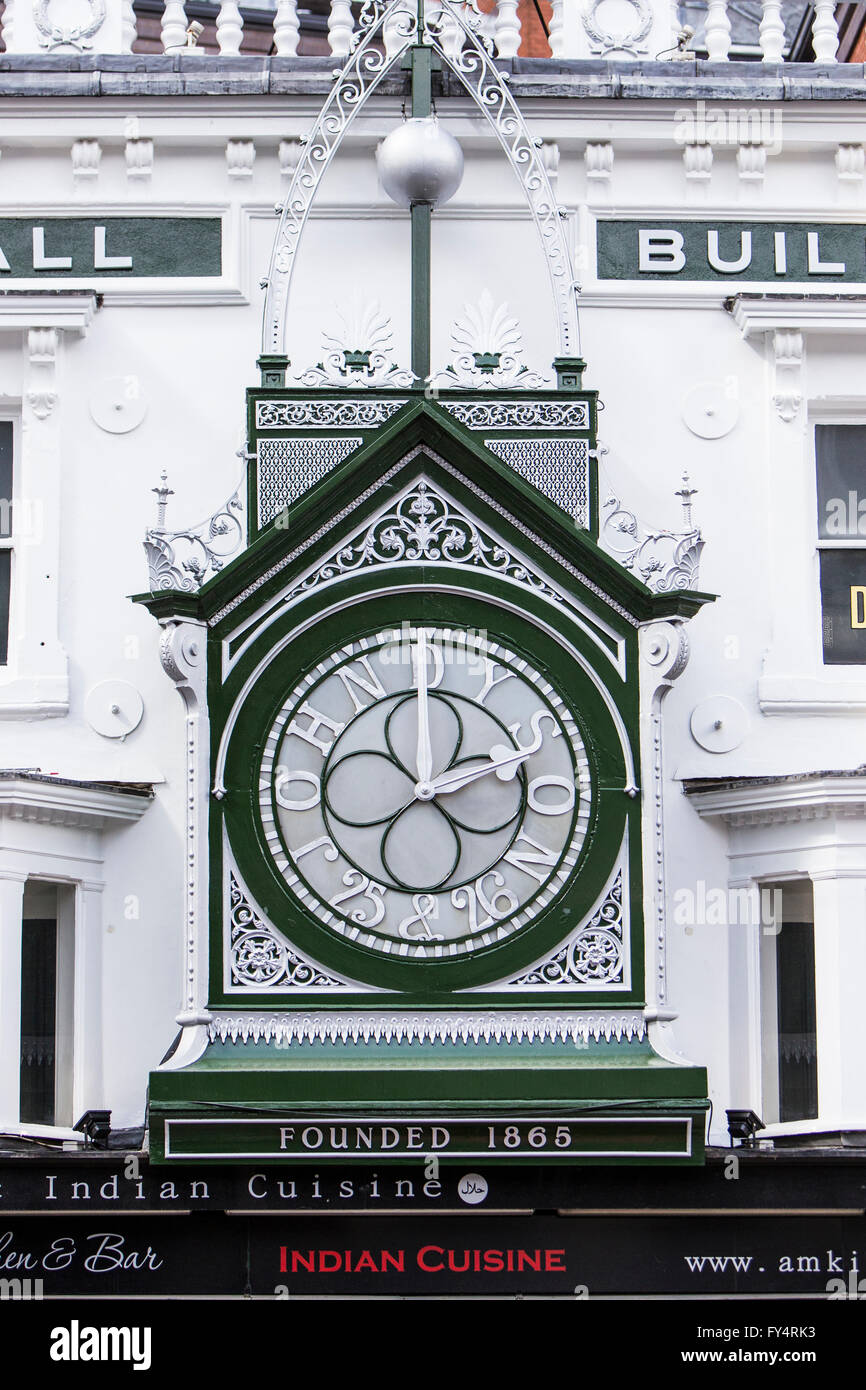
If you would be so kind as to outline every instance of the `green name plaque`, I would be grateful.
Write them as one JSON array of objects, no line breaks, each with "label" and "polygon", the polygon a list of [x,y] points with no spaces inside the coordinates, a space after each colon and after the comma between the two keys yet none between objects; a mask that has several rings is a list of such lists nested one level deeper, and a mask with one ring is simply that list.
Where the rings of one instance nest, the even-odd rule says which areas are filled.
[{"label": "green name plaque", "polygon": [[859,223],[756,222],[737,219],[677,220],[602,219],[597,222],[598,280],[737,281],[820,284],[866,283],[866,225]]},{"label": "green name plaque", "polygon": [[222,273],[222,233],[220,217],[104,216],[100,217],[26,218],[22,217],[0,218],[0,286],[4,278],[154,278],[219,277]]},{"label": "green name plaque", "polygon": [[430,1155],[445,1160],[527,1161],[641,1159],[689,1160],[693,1150],[693,1117],[686,1114],[611,1116],[565,1115],[561,1116],[421,1117],[327,1117],[293,1116],[268,1119],[179,1117],[165,1118],[165,1159],[281,1159],[323,1162],[423,1158]]}]

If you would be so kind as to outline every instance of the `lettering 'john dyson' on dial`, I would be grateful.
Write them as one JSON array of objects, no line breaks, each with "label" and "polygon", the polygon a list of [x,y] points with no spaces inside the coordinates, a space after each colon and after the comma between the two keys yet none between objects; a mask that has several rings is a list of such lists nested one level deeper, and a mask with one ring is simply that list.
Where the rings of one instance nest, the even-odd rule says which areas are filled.
[{"label": "lettering 'john dyson' on dial", "polygon": [[281,874],[300,902],[331,930],[370,949],[411,958],[454,956],[504,939],[530,923],[562,890],[577,862],[590,814],[592,793],[589,765],[576,721],[559,692],[520,655],[465,630],[406,627],[349,643],[318,664],[291,692],[267,739],[260,780],[260,806],[265,835]]}]

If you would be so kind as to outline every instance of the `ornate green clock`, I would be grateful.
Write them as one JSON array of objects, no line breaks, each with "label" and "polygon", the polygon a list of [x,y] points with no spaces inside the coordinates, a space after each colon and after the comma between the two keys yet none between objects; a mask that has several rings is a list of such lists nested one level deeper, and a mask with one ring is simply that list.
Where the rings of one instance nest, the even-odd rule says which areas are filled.
[{"label": "ornate green clock", "polygon": [[[702,1070],[665,1061],[649,1045],[665,968],[657,889],[662,846],[648,819],[659,784],[659,753],[642,747],[641,728],[657,718],[641,686],[641,627],[652,632],[644,667],[671,680],[685,660],[681,624],[705,600],[690,591],[685,541],[666,592],[654,592],[597,545],[596,393],[583,389],[568,242],[542,160],[489,53],[457,7],[407,12],[382,49],[386,7],[364,8],[369,31],[349,56],[301,156],[281,219],[267,285],[261,386],[248,392],[247,548],[204,582],[199,554],[181,574],[163,529],[149,536],[159,592],[145,600],[165,628],[162,660],[187,701],[188,804],[183,1031],[177,1053],[150,1078],[151,1150],[157,1160],[348,1161],[348,1151],[406,1160],[425,1134],[444,1162],[696,1162],[707,1084]],[[309,205],[344,127],[383,74],[404,59],[411,74],[412,117],[379,152],[383,187],[409,207],[412,244],[411,369],[393,364],[389,320],[372,309],[290,382],[285,345],[289,283]],[[548,265],[560,341],[551,381],[526,368],[519,323],[487,296],[453,326],[451,362],[431,362],[430,224],[433,205],[459,185],[462,155],[431,114],[436,65],[450,65],[490,123],[524,189]],[[356,1139],[332,1155],[322,1147],[331,1120]],[[643,903],[656,913],[648,961]],[[232,525],[229,508],[203,548]],[[466,46],[455,59],[450,25]]]},{"label": "ornate green clock", "polygon": [[[242,556],[182,605],[170,594],[149,601],[168,626],[177,668],[189,661],[190,635],[201,631],[208,661],[197,679],[210,730],[207,754],[208,846],[206,1001],[187,1016],[207,1045],[199,1060],[152,1076],[151,1117],[162,1157],[242,1157],[254,1140],[278,1158],[274,1127],[264,1133],[244,1114],[325,1117],[356,1112],[405,1117],[421,1105],[455,1137],[454,1159],[475,1161],[479,1134],[456,1116],[567,1116],[568,1152],[531,1155],[532,1161],[695,1161],[702,1080],[693,1069],[665,1065],[648,1044],[645,1020],[644,856],[640,772],[639,624],[692,611],[699,601],[688,593],[654,596],[600,550],[592,536],[517,476],[450,408],[448,401],[401,404],[387,432],[370,425],[366,442],[293,508],[290,532],[271,522]],[[260,489],[277,427],[288,393],[268,388],[251,396]],[[608,1130],[585,1133],[577,1119],[589,1103]],[[550,395],[548,421],[579,402]],[[473,419],[487,433],[486,403],[474,400]],[[591,428],[593,399],[584,392],[586,430]],[[223,1127],[207,1109],[228,1106]],[[488,408],[501,421],[502,397]]]}]

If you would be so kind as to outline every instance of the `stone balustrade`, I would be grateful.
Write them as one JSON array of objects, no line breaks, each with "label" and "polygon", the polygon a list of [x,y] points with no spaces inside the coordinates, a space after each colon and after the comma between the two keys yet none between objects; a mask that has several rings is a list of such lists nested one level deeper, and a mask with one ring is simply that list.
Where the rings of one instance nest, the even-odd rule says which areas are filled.
[{"label": "stone balustrade", "polygon": [[[554,59],[607,59],[618,62],[682,56],[678,48],[679,24],[674,0],[617,0],[613,6],[598,0],[553,0],[548,33],[539,35]],[[142,32],[130,0],[6,0],[1,33],[8,54],[129,53]],[[162,51],[168,54],[213,52],[231,56],[248,50],[244,45],[244,13],[236,0],[223,0],[203,42],[198,40],[205,28],[188,17],[182,0],[165,0],[158,26]],[[349,54],[358,34],[361,5],[350,0],[330,0],[329,5],[318,5],[315,47],[341,61]],[[522,39],[521,15],[527,12],[519,0],[478,0],[479,25],[501,59],[519,56]],[[274,0],[271,52],[288,57],[303,52],[304,24],[311,22],[309,10],[295,0]],[[728,62],[731,55],[730,0],[708,0],[702,42],[697,53],[712,63]],[[813,0],[812,43],[817,64],[836,63],[839,40],[835,0]],[[758,42],[763,62],[783,62],[785,37],[780,0],[763,0]],[[390,0],[396,10],[414,7],[414,0]],[[455,23],[451,41],[460,49],[462,35]],[[426,0],[428,14],[441,8],[441,0]],[[257,10],[256,29],[261,36],[263,10]],[[262,51],[260,36],[254,51]],[[687,52],[687,40],[679,44]]]}]

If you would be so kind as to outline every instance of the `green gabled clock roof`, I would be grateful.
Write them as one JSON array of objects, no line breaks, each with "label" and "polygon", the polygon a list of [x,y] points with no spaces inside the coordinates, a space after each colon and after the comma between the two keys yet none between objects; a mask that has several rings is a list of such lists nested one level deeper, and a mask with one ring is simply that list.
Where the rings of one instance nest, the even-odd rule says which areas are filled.
[{"label": "green gabled clock roof", "polygon": [[[583,589],[591,606],[623,611],[636,623],[693,615],[714,596],[700,591],[680,590],[657,594],[601,548],[595,539],[538,489],[490,451],[481,440],[434,400],[416,398],[407,402],[366,441],[260,532],[256,539],[195,594],[169,590],[133,596],[158,618],[193,617],[213,623],[226,604],[250,589],[242,603],[233,605],[231,626],[259,604],[273,581],[282,585],[320,551],[332,548],[342,529],[356,526],[365,512],[380,508],[422,472],[466,504],[467,509],[520,549],[531,550],[540,568],[554,572],[560,586]],[[297,561],[287,558],[300,551]]]}]

